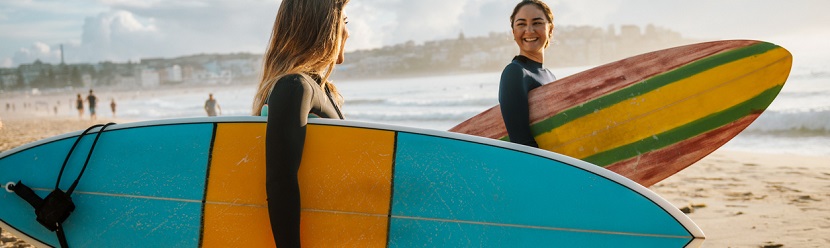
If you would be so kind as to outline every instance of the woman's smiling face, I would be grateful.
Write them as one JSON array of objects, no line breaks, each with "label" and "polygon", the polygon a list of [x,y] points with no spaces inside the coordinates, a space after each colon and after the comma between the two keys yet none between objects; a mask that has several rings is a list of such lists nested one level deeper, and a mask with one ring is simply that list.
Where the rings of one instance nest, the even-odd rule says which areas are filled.
[{"label": "woman's smiling face", "polygon": [[534,54],[543,53],[552,31],[552,24],[547,19],[544,12],[539,8],[532,4],[527,4],[529,5],[522,6],[516,14],[512,24],[512,28],[514,39],[519,47],[521,55],[532,55]]}]

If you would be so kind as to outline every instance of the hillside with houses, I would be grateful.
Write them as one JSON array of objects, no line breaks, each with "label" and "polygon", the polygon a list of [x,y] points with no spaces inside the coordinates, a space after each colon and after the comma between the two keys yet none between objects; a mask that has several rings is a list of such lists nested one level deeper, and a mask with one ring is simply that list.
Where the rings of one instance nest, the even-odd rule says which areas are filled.
[{"label": "hillside with houses", "polygon": [[[170,58],[143,58],[138,61],[116,62],[101,62],[93,64],[51,64],[38,61],[13,68],[0,68],[0,91],[11,91],[36,89],[110,87],[125,88],[151,88],[180,85],[185,86],[241,84],[255,84],[261,69],[262,54],[236,53],[232,54],[201,54]],[[501,70],[518,52],[510,32],[492,33],[486,36],[466,37],[461,31],[456,38],[424,42],[420,45],[412,41],[380,48],[348,52],[346,62],[336,67],[333,79],[355,79],[401,77],[442,74],[469,73]],[[546,67],[552,67],[598,65],[642,53],[697,42],[673,31],[651,25],[642,28],[632,25],[625,25],[618,27],[565,26],[555,28],[553,44],[546,52]]]}]

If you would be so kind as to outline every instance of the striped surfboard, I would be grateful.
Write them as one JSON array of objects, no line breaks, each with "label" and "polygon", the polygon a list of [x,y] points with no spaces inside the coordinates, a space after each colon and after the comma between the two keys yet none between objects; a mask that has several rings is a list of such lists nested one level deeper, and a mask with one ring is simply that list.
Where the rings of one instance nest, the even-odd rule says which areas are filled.
[{"label": "striped surfboard", "polygon": [[[563,154],[604,167],[648,187],[680,171],[709,154],[733,138],[754,121],[776,97],[786,82],[792,65],[792,56],[785,48],[766,42],[747,40],[727,40],[689,45],[643,54],[601,66],[549,83],[530,92],[530,115],[531,129],[541,149]],[[498,105],[453,127],[450,131],[497,139],[509,140]]]},{"label": "striped surfboard", "polygon": [[[485,138],[440,131],[324,119],[311,119],[309,125],[299,177],[302,197],[301,236],[304,247],[482,247],[698,247],[703,241],[703,232],[683,213],[653,192],[628,179],[583,161],[545,151]],[[266,205],[264,151],[265,117],[217,117],[210,118],[176,119],[115,125],[103,131],[93,150],[88,167],[72,197],[77,207],[64,224],[70,247],[274,247]],[[0,153],[0,181],[13,183],[21,180],[42,197],[51,191],[68,150],[80,133],[76,132],[47,139]],[[13,193],[0,190],[0,227],[38,246],[58,246],[55,234],[36,223],[33,208]],[[64,173],[61,188],[65,190],[78,173],[93,143],[95,132],[82,138]]]}]

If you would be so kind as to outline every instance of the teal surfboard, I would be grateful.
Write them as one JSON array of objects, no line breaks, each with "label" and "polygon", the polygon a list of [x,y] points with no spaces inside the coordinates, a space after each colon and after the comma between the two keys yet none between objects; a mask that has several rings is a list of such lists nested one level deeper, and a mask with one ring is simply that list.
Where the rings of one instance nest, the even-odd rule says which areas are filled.
[{"label": "teal surfboard", "polygon": [[[309,124],[302,166],[299,174],[302,198],[302,240],[304,246],[411,247],[697,247],[704,241],[703,232],[683,213],[653,192],[632,181],[600,167],[566,156],[496,140],[455,133],[367,123],[312,118]],[[68,242],[73,247],[252,247],[273,246],[267,212],[264,185],[264,163],[265,117],[217,117],[163,120],[122,124],[107,127],[93,148],[96,130],[82,137],[68,162],[59,188],[66,190],[79,174],[90,150],[89,163],[72,196],[76,209],[63,224]],[[63,162],[81,132],[75,132],[28,144],[0,154],[0,183],[12,187],[19,181],[30,187],[42,198],[53,190]],[[32,244],[40,246],[58,246],[57,236],[36,222],[34,208],[12,192],[0,191],[0,226]]]}]

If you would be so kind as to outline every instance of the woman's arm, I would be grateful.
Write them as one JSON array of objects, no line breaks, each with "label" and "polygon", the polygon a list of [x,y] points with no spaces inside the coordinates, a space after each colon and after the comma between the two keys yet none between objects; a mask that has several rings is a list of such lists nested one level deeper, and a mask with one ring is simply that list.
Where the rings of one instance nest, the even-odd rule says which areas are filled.
[{"label": "woman's arm", "polygon": [[303,77],[296,75],[290,75],[281,79],[274,87],[268,101],[268,120],[266,132],[266,189],[268,200],[268,209],[274,237],[278,247],[299,247],[300,205],[300,195],[297,175],[302,158],[308,115],[312,107],[314,92],[311,85],[303,81]]},{"label": "woman's arm", "polygon": [[528,85],[523,81],[524,73],[520,65],[511,63],[503,71],[501,77],[499,91],[499,97],[500,107],[506,128],[511,142],[534,147],[538,147],[530,128],[528,94],[529,92]]}]

